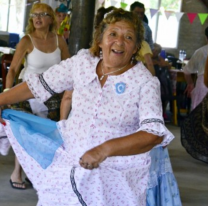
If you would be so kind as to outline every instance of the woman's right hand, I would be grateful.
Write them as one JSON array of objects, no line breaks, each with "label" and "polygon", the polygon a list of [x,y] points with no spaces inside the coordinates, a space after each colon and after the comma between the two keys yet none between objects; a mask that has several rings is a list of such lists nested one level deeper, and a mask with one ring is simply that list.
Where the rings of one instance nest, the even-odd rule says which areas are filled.
[{"label": "woman's right hand", "polygon": [[95,168],[98,168],[100,163],[104,161],[107,157],[107,155],[105,155],[105,146],[103,145],[98,145],[98,146],[91,149],[84,153],[80,159],[79,163],[80,165],[81,166],[86,169],[90,169],[91,170]]},{"label": "woman's right hand", "polygon": [[194,84],[188,84],[184,92],[184,94],[187,94],[187,97],[191,97],[191,92],[192,92],[194,88]]}]

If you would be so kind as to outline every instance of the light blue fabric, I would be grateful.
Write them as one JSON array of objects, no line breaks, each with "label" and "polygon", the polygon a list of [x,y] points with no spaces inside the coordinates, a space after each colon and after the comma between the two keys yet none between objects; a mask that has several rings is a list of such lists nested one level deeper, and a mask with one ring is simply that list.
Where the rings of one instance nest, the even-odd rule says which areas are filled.
[{"label": "light blue fabric", "polygon": [[176,180],[173,174],[171,173],[167,173],[159,177],[158,178],[158,185],[153,188],[147,190],[147,206],[182,206],[180,198],[180,196]]},{"label": "light blue fabric", "polygon": [[38,162],[43,169],[46,169],[52,162],[56,151],[63,143],[62,138],[58,130],[55,122],[49,119],[42,118],[34,115],[19,111],[11,110],[12,109],[7,109],[2,111],[2,118],[9,120],[10,124],[13,134],[16,138],[20,145],[24,148],[26,152]]},{"label": "light blue fabric", "polygon": [[178,187],[177,182],[173,173],[172,172],[172,168],[167,148],[159,147],[155,148],[153,148],[150,153],[151,159],[150,176],[148,185],[147,196],[147,206],[182,206],[180,195]]},{"label": "light blue fabric", "polygon": [[[2,118],[9,120],[11,127],[13,133],[20,145],[25,149],[28,154],[32,157],[40,164],[43,169],[47,168],[52,162],[56,151],[63,143],[61,136],[54,121],[23,112],[8,109],[2,112]],[[150,178],[149,178],[147,194],[147,206],[182,206],[180,196],[177,183],[173,173],[167,148],[163,149],[162,147],[157,147],[152,149],[150,153],[151,157]]]}]

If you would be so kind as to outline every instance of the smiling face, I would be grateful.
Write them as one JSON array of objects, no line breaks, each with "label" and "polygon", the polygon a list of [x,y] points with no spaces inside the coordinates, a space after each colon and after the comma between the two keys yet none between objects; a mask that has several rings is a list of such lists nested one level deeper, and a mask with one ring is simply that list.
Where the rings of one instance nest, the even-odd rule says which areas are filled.
[{"label": "smiling face", "polygon": [[99,46],[102,50],[103,54],[103,59],[105,66],[107,66],[115,69],[118,68],[122,67],[126,65],[131,62],[131,58],[137,51],[137,46],[136,44],[137,40],[135,32],[132,24],[131,24],[126,21],[118,21],[118,22],[111,24],[108,25],[104,32],[103,37]]}]

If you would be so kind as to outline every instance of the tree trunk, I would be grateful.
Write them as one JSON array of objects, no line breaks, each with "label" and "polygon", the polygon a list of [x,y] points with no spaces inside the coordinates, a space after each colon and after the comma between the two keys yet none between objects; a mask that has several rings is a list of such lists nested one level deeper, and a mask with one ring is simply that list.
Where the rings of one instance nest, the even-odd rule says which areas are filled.
[{"label": "tree trunk", "polygon": [[80,49],[85,48],[89,48],[92,38],[93,26],[94,20],[95,0],[72,0],[72,13],[71,26],[69,38],[69,51],[71,55],[71,56],[77,53]]}]

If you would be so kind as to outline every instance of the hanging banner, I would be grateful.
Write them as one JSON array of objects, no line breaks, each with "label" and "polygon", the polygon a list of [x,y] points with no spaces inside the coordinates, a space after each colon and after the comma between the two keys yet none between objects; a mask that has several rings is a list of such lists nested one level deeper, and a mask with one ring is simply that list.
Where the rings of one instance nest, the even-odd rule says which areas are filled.
[{"label": "hanging banner", "polygon": [[[184,12],[180,12],[170,11],[166,10],[166,11],[159,9],[157,9],[149,8],[151,18],[152,18],[159,12],[161,12],[161,14],[166,16],[167,20],[171,17],[170,16],[174,14],[175,15],[178,22],[179,22],[184,14]],[[198,15],[199,18],[202,25],[203,25],[208,17],[208,13],[186,13],[188,17],[190,23],[192,24],[197,15]],[[118,7],[119,5],[118,6],[119,1],[117,0],[107,0],[106,1],[110,1],[110,5],[113,6]],[[123,2],[120,2],[120,7],[125,10],[127,8],[128,4]],[[44,1],[57,1],[65,1],[63,0],[41,0]],[[105,0],[98,0],[100,4],[103,4],[105,1]]]},{"label": "hanging banner", "polygon": [[150,9],[151,18],[160,10],[158,9]]},{"label": "hanging banner", "polygon": [[175,15],[177,19],[178,23],[184,14],[184,12],[176,12]]},{"label": "hanging banner", "polygon": [[187,13],[187,15],[189,19],[190,23],[193,23],[194,20],[197,15],[197,13]]},{"label": "hanging banner", "polygon": [[199,13],[198,15],[201,23],[203,25],[207,18],[208,14],[203,13]]},{"label": "hanging banner", "polygon": [[120,3],[121,8],[125,10],[128,5],[128,4],[121,2]]},{"label": "hanging banner", "polygon": [[99,3],[102,5],[103,4],[105,0],[99,0]]},{"label": "hanging banner", "polygon": [[67,7],[67,0],[41,0],[41,3],[45,3],[51,6],[54,10],[61,4],[65,4]]},{"label": "hanging banner", "polygon": [[111,6],[116,6],[116,4],[119,3],[115,0],[111,0]]},{"label": "hanging banner", "polygon": [[166,17],[168,20],[171,15],[172,15],[173,11],[164,11]]}]

